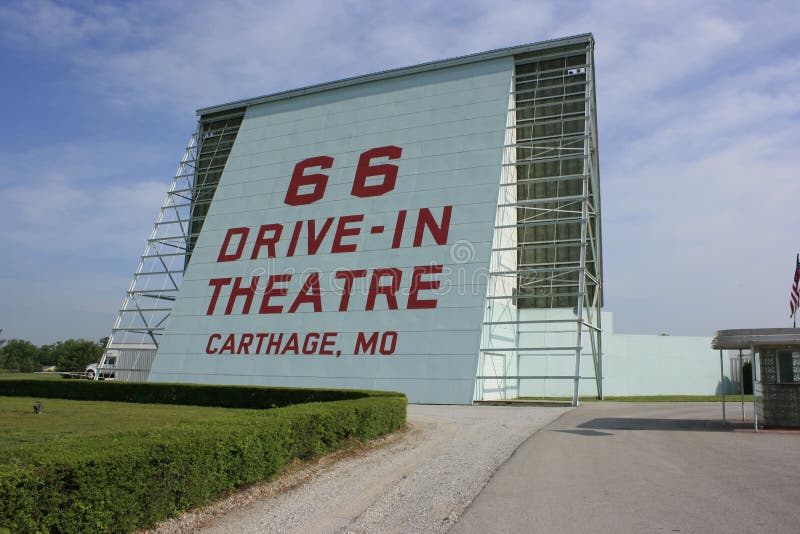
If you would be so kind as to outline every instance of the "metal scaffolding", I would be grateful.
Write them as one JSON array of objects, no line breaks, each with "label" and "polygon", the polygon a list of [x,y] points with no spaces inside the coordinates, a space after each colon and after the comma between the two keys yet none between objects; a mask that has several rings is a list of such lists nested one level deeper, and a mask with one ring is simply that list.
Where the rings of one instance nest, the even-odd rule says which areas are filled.
[{"label": "metal scaffolding", "polygon": [[[546,385],[570,380],[572,404],[577,406],[582,381],[593,380],[599,397],[603,396],[601,319],[602,293],[601,225],[593,41],[590,34],[564,40],[564,44],[525,49],[514,56],[514,72],[510,83],[502,166],[487,287],[487,295],[476,376],[475,400],[547,396]],[[194,248],[242,122],[246,106],[240,102],[201,115],[197,132],[191,137],[119,313],[100,365],[99,378],[111,368],[119,380],[146,380]],[[589,374],[581,359],[591,360]]]},{"label": "metal scaffolding", "polygon": [[198,133],[194,133],[190,139],[159,213],[119,312],[99,366],[101,371],[94,375],[94,380],[113,373],[116,380],[135,381],[146,381],[153,358],[182,281],[189,242],[189,224],[198,145]]},{"label": "metal scaffolding", "polygon": [[94,379],[110,377],[125,381],[146,381],[167,322],[182,282],[183,276],[226,162],[230,153],[243,117],[243,110],[235,110],[228,113],[202,117],[198,129],[191,137],[161,208],[122,305]]},{"label": "metal scaffolding", "polygon": [[[602,348],[601,341],[602,271],[599,179],[594,83],[593,40],[587,42],[515,56],[515,71],[510,93],[504,155],[478,370],[476,400],[487,400],[487,390],[502,398],[525,396],[526,384],[532,381],[572,380],[572,405],[578,405],[581,380],[594,379],[598,396],[602,398]],[[588,344],[594,369],[592,375],[581,376],[581,357]],[[563,366],[550,362],[568,357],[573,363],[568,373]]]}]

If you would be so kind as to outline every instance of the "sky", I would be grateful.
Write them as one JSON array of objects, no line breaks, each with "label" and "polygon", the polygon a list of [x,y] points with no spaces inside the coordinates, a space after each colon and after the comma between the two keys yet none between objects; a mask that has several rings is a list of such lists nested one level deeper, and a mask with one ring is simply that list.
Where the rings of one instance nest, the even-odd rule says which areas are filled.
[{"label": "sky", "polygon": [[96,340],[109,334],[152,226],[196,121],[195,109],[361,74],[515,45],[589,32],[595,36],[606,310],[613,312],[615,332],[710,336],[719,328],[790,327],[788,299],[796,253],[800,251],[800,180],[797,161],[800,126],[800,6],[797,2],[600,1],[404,1],[161,1],[121,2],[6,0],[0,3],[0,114],[4,123],[0,139],[0,338],[25,338],[39,345],[77,336]]}]

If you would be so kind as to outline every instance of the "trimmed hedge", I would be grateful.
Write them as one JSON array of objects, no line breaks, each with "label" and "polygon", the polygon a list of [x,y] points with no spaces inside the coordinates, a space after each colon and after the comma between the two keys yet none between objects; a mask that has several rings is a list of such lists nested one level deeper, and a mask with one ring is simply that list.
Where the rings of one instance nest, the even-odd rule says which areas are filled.
[{"label": "trimmed hedge", "polygon": [[206,385],[199,384],[147,383],[81,380],[59,380],[49,381],[25,379],[0,381],[0,396],[23,396],[82,400],[171,404],[256,409],[271,408],[311,402],[325,402],[363,398],[373,396],[404,396],[400,393],[359,390],[310,389],[278,387]]},{"label": "trimmed hedge", "polygon": [[[17,461],[0,466],[0,531],[21,532],[125,532],[150,527],[159,521],[202,504],[237,487],[274,477],[293,459],[307,459],[336,449],[349,440],[367,440],[403,427],[406,417],[406,399],[404,395],[362,391],[346,392],[312,390],[314,395],[359,395],[363,398],[297,405],[256,412],[234,413],[229,419],[193,423],[165,429],[106,435],[88,440],[67,440],[56,442],[34,454],[25,462]],[[264,402],[268,394],[251,391],[247,394],[220,393],[228,402]],[[211,399],[205,388],[226,390],[235,388],[208,386],[198,386],[201,399]],[[288,395],[301,396],[300,391],[286,389],[276,395],[282,400]],[[267,390],[274,393],[277,388],[241,388],[247,390]],[[111,391],[101,385],[96,391]],[[115,388],[124,384],[108,384]]]}]

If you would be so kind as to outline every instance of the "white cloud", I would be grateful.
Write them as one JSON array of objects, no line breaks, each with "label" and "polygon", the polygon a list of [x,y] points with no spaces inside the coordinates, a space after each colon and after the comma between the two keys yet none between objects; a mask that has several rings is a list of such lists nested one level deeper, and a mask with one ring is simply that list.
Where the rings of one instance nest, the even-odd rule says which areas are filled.
[{"label": "white cloud", "polygon": [[13,230],[3,233],[0,243],[4,250],[11,250],[16,257],[33,254],[57,260],[62,256],[86,258],[86,268],[91,269],[93,259],[100,257],[130,257],[132,248],[144,249],[148,226],[152,226],[168,186],[166,182],[142,181],[123,186],[115,185],[90,189],[82,189],[74,185],[64,175],[48,175],[27,184],[0,189],[0,224]]},{"label": "white cloud", "polygon": [[4,251],[0,274],[0,328],[4,328],[4,337],[19,337],[42,343],[80,336],[97,339],[109,334],[115,316],[167,189],[168,181],[141,181],[127,185],[93,186],[62,174],[50,173],[23,181],[18,185],[0,188],[0,247]]}]

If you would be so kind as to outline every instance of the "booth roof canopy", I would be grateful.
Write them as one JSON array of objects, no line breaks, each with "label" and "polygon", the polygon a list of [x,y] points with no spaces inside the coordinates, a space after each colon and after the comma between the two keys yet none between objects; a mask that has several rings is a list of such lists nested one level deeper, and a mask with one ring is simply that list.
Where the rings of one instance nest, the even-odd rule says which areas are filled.
[{"label": "booth roof canopy", "polygon": [[712,347],[715,349],[748,349],[752,346],[795,346],[800,348],[800,329],[794,328],[762,328],[760,329],[741,329],[721,330],[717,331],[712,341]]}]

